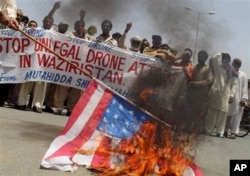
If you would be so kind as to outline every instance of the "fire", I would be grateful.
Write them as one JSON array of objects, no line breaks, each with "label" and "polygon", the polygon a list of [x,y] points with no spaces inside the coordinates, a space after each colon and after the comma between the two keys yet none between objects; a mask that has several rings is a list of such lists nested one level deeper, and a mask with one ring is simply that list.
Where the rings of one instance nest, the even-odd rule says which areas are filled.
[{"label": "fire", "polygon": [[140,94],[140,98],[145,102],[147,101],[148,96],[154,94],[159,94],[157,92],[152,90],[153,89],[147,89],[143,90]]},{"label": "fire", "polygon": [[[134,176],[154,175],[161,176],[182,176],[186,167],[191,165],[193,162],[193,158],[190,154],[190,150],[192,149],[193,145],[193,136],[189,136],[175,132],[168,128],[157,123],[150,122],[146,122],[140,126],[139,131],[133,135],[130,139],[125,139],[120,142],[118,146],[112,149],[102,148],[97,149],[98,154],[124,156],[124,160],[115,164],[113,168],[108,169],[103,167],[93,168],[100,171],[100,176],[133,175]],[[83,154],[91,153],[88,151],[84,151],[82,148],[79,152]]]}]

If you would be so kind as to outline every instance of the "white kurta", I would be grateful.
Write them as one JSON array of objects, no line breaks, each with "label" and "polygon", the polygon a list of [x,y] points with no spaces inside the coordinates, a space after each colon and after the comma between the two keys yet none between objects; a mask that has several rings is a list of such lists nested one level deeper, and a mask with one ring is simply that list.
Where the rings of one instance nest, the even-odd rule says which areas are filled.
[{"label": "white kurta", "polygon": [[243,112],[244,106],[243,108],[240,104],[240,101],[244,99],[248,99],[248,82],[247,75],[243,72],[239,71],[239,75],[237,79],[237,83],[236,88],[235,95],[233,99],[233,102],[230,104],[229,105],[228,115],[231,116],[235,114],[240,111]]},{"label": "white kurta", "polygon": [[236,87],[236,80],[237,78],[235,76],[229,77],[228,76],[226,69],[222,67],[223,66],[219,64],[218,59],[218,58],[222,56],[219,54],[214,57],[210,60],[212,65],[213,71],[213,81],[210,89],[208,93],[208,102],[207,113],[205,121],[205,131],[209,133],[213,131],[214,127],[216,127],[216,131],[217,135],[221,136],[223,134],[225,127],[227,118],[227,114],[229,105],[229,99],[234,96]]},{"label": "white kurta", "polygon": [[10,17],[16,18],[16,0],[1,0],[0,3],[0,10],[1,10]]},{"label": "white kurta", "polygon": [[230,97],[233,97],[235,93],[236,87],[236,79],[238,79],[234,76],[231,78],[226,82],[227,78],[227,73],[225,69],[218,63],[218,57],[220,56],[218,56],[211,59],[213,67],[214,75],[214,79],[211,87],[208,94],[208,106],[213,108],[227,113],[229,104],[228,102]]}]

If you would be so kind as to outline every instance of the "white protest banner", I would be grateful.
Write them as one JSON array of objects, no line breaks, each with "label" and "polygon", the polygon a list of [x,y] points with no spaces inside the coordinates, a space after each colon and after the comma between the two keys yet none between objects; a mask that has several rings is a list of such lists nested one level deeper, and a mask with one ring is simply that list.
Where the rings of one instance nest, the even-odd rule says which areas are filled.
[{"label": "white protest banner", "polygon": [[[69,64],[63,60],[61,60],[47,49],[23,35],[22,33],[9,29],[0,30],[0,83],[20,83],[28,81],[42,81],[49,82],[77,88],[84,90],[87,86],[90,78],[84,74],[82,70],[103,82],[115,90],[123,96],[127,96],[129,87],[137,75],[141,72],[161,65],[159,60],[137,53],[104,44],[64,35],[52,30],[36,29],[31,29],[27,28],[23,30],[56,53],[70,62]],[[73,64],[82,69],[80,70],[70,64]]]}]

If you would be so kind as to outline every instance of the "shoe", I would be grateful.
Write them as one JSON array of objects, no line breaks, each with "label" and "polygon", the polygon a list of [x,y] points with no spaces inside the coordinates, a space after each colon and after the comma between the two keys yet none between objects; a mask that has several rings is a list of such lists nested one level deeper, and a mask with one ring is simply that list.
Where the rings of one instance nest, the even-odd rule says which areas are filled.
[{"label": "shoe", "polygon": [[225,131],[223,134],[223,135],[226,139],[228,137],[228,133]]},{"label": "shoe", "polygon": [[227,138],[232,139],[236,139],[236,135],[233,133]]},{"label": "shoe", "polygon": [[62,111],[60,110],[55,110],[54,114],[57,115],[63,115]]},{"label": "shoe", "polygon": [[25,111],[26,109],[26,105],[16,105],[15,107],[16,109]]},{"label": "shoe", "polygon": [[219,133],[218,134],[217,132],[216,137],[223,138],[225,137]]},{"label": "shoe", "polygon": [[211,133],[210,133],[205,130],[204,130],[199,133],[206,136],[211,136]]},{"label": "shoe", "polygon": [[33,106],[32,110],[35,112],[40,113],[42,113],[42,109],[38,107],[34,106]]},{"label": "shoe", "polygon": [[47,106],[46,106],[44,110],[42,111],[50,113],[54,113],[54,110],[51,108]]},{"label": "shoe", "polygon": [[3,107],[10,108],[15,108],[16,106],[14,103],[4,102]]}]

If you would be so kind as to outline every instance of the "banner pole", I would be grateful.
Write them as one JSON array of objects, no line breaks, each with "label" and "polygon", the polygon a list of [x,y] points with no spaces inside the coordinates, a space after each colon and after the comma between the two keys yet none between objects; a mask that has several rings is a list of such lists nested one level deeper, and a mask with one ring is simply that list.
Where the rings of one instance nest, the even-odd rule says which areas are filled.
[{"label": "banner pole", "polygon": [[73,66],[78,69],[78,70],[82,72],[91,79],[93,79],[93,76],[89,74],[84,70],[78,66],[72,63],[68,60],[55,52],[44,44],[40,42],[33,37],[26,33],[22,30],[19,27],[18,31],[20,32],[28,38],[35,42],[36,43],[40,45],[46,49],[51,53],[58,57],[60,59],[66,62],[72,66]]}]

